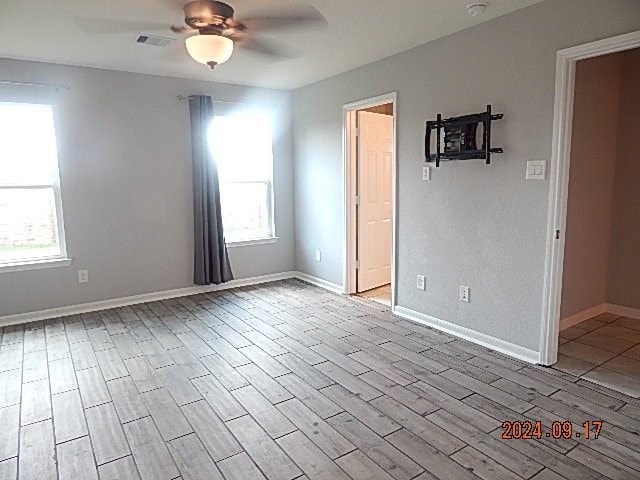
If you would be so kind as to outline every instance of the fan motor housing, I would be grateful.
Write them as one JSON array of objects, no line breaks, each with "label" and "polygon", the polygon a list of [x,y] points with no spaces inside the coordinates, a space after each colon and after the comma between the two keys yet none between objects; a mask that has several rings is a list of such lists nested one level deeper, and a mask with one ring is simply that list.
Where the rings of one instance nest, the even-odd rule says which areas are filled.
[{"label": "fan motor housing", "polygon": [[191,27],[197,29],[201,29],[210,26],[222,26],[226,25],[227,20],[233,18],[234,13],[234,9],[226,3],[215,1],[200,0],[196,1],[192,1],[184,5],[185,23]]}]

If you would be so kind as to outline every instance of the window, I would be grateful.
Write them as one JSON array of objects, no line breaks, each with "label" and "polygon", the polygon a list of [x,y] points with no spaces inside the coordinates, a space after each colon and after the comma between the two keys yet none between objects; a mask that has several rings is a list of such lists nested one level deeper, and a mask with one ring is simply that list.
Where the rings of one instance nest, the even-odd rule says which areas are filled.
[{"label": "window", "polygon": [[57,153],[52,109],[51,105],[0,102],[0,268],[12,265],[58,260],[66,257],[63,231]]},{"label": "window", "polygon": [[228,243],[274,238],[273,217],[273,197],[272,186],[273,164],[271,119],[269,115],[252,113],[240,113],[213,117],[211,135],[211,146],[218,168],[222,214],[225,238]]}]

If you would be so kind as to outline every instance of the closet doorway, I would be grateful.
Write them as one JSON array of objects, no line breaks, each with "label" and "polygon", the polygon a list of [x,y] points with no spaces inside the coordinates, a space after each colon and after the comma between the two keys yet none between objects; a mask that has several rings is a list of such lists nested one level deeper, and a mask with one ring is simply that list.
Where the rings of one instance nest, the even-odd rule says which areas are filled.
[{"label": "closet doorway", "polygon": [[346,232],[347,231],[346,293],[367,297],[390,307],[392,303],[394,275],[395,181],[395,95],[389,98],[378,98],[345,106],[345,128],[347,143],[345,168],[347,212]]}]

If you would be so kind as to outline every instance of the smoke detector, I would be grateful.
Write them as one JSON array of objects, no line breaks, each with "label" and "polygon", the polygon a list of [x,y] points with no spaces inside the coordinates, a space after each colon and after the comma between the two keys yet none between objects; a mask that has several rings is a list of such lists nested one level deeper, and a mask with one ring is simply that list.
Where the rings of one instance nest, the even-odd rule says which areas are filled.
[{"label": "smoke detector", "polygon": [[475,17],[482,15],[485,11],[487,7],[487,3],[472,3],[474,4],[469,4],[467,7],[467,11],[470,16]]}]

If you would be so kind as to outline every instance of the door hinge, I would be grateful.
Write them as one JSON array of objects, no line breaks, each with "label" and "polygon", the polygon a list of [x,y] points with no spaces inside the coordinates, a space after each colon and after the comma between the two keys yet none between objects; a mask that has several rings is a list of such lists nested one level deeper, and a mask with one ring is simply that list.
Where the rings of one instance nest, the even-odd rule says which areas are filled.
[{"label": "door hinge", "polygon": [[355,196],[354,199],[354,204],[356,205],[360,205],[360,196]]},{"label": "door hinge", "polygon": [[355,127],[354,132],[355,130],[355,135],[357,138],[360,134],[360,129],[359,127]]},{"label": "door hinge", "polygon": [[555,235],[555,239],[558,240],[560,239],[560,230],[556,230]]},{"label": "door hinge", "polygon": [[360,261],[358,260],[357,259],[354,263],[355,268],[358,269],[360,268]]}]

